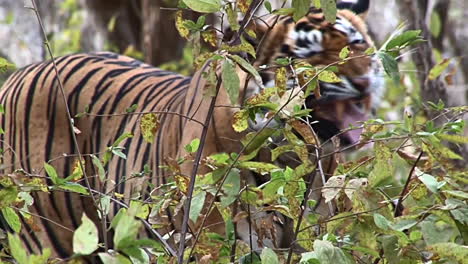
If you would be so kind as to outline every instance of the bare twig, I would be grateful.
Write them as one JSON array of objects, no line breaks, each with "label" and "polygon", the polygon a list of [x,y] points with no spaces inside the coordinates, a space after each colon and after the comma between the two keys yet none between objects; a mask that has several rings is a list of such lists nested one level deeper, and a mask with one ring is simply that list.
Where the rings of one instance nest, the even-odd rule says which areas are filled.
[{"label": "bare twig", "polygon": [[178,254],[177,255],[178,263],[182,264],[184,260],[185,239],[188,228],[189,215],[193,193],[195,185],[196,177],[202,156],[203,151],[206,141],[206,139],[210,122],[211,122],[214,111],[214,107],[220,88],[222,81],[218,80],[216,87],[216,91],[215,96],[211,98],[210,106],[209,106],[204,125],[200,139],[200,146],[195,157],[192,172],[190,176],[190,180],[187,192],[187,197],[184,208],[184,213],[182,225],[181,230],[181,235]]},{"label": "bare twig", "polygon": [[418,157],[412,167],[410,171],[404,186],[399,196],[399,198],[395,206],[394,216],[396,217],[401,216],[402,210],[402,203],[405,192],[406,192],[413,173],[417,165],[423,154],[423,151],[421,151]]}]

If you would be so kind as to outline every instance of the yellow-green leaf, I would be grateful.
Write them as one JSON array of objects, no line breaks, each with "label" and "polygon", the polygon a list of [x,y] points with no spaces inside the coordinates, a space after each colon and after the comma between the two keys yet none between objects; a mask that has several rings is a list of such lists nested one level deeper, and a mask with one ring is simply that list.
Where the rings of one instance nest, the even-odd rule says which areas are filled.
[{"label": "yellow-green leaf", "polygon": [[323,11],[325,18],[325,19],[331,23],[335,23],[336,19],[336,12],[337,14],[336,4],[335,0],[320,0],[321,7]]},{"label": "yellow-green leaf", "polygon": [[330,83],[337,83],[341,82],[341,80],[334,72],[327,70],[323,70],[325,71],[320,72],[318,76],[319,81]]},{"label": "yellow-green leaf", "polygon": [[50,178],[53,184],[57,184],[60,183],[60,179],[61,180],[58,176],[57,172],[54,167],[46,163],[44,163],[44,168],[47,174]]},{"label": "yellow-green leaf", "polygon": [[21,230],[21,222],[19,217],[15,211],[15,210],[9,207],[8,207],[1,209],[2,215],[3,217],[14,232],[19,233]]},{"label": "yellow-green leaf", "polygon": [[350,52],[349,47],[350,46],[346,46],[340,51],[339,55],[340,59],[344,59],[348,58]]},{"label": "yellow-green leaf", "polygon": [[247,129],[248,127],[248,120],[249,116],[247,111],[243,109],[235,113],[233,117],[233,121],[232,126],[236,132],[241,132]]},{"label": "yellow-green leaf", "polygon": [[156,114],[152,113],[148,113],[148,114],[143,115],[140,121],[140,130],[143,137],[147,142],[151,143],[155,140],[155,136],[160,126],[160,122],[158,117]]},{"label": "yellow-green leaf", "polygon": [[238,76],[236,70],[235,66],[231,60],[227,59],[224,62],[222,70],[222,74],[223,86],[225,88],[230,100],[232,105],[234,105],[238,104],[239,91],[240,85],[240,81]]},{"label": "yellow-green leaf", "polygon": [[311,2],[310,0],[292,0],[292,6],[294,9],[293,19],[296,21],[297,21],[306,15],[309,11],[310,6]]},{"label": "yellow-green leaf", "polygon": [[219,0],[183,0],[184,3],[191,9],[198,12],[205,13],[213,13],[219,11],[221,7],[221,1]]},{"label": "yellow-green leaf", "polygon": [[275,85],[277,88],[277,94],[280,96],[278,97],[282,97],[286,90],[287,77],[286,76],[286,69],[285,67],[281,67],[277,69],[275,73]]},{"label": "yellow-green leaf", "polygon": [[274,170],[278,169],[280,168],[275,165],[270,163],[261,162],[249,161],[242,161],[238,163],[239,168],[241,168],[251,170],[262,175],[264,175]]},{"label": "yellow-green leaf", "polygon": [[468,144],[468,137],[463,136],[459,135],[443,134],[437,134],[436,136],[440,139],[445,140],[451,142],[463,144]]},{"label": "yellow-green leaf", "polygon": [[176,12],[176,17],[175,22],[176,28],[181,36],[186,39],[189,35],[189,30],[186,25],[185,21],[183,18],[182,11],[180,10]]},{"label": "yellow-green leaf", "polygon": [[228,5],[226,9],[226,12],[228,20],[230,27],[233,31],[238,31],[240,27],[240,26],[237,19],[237,14],[235,10],[233,9],[231,5]]},{"label": "yellow-green leaf", "polygon": [[438,63],[430,70],[428,79],[433,80],[440,76],[443,71],[450,65],[451,59],[446,59],[448,58],[444,59]]},{"label": "yellow-green leaf", "polygon": [[25,248],[24,248],[18,235],[9,233],[8,236],[8,244],[10,248],[11,254],[18,264],[29,264],[29,262],[27,254]]},{"label": "yellow-green leaf", "polygon": [[467,263],[465,262],[468,258],[468,247],[463,245],[461,245],[454,243],[440,243],[432,245],[428,247],[428,249],[433,252],[438,254],[441,257],[450,259],[458,262],[459,263]]}]

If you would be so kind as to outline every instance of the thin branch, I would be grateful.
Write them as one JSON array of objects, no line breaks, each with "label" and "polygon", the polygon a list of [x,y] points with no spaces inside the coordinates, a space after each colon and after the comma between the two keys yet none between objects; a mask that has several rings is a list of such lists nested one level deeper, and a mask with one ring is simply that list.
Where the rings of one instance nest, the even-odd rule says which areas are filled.
[{"label": "thin branch", "polygon": [[399,196],[399,198],[396,204],[394,214],[395,217],[401,216],[402,210],[402,203],[404,195],[407,190],[408,186],[414,171],[417,165],[423,154],[423,151],[421,151],[419,155],[411,169],[408,176],[404,186]]},{"label": "thin branch", "polygon": [[[202,158],[203,150],[205,145],[208,132],[209,125],[211,121],[213,116],[215,103],[219,92],[222,81],[218,79],[215,96],[211,100],[203,127],[202,132],[200,139],[200,146],[195,157],[192,172],[190,176],[190,180],[187,193],[187,197],[184,208],[183,223],[182,221],[181,234],[178,255],[177,254],[178,263],[183,264],[184,258],[185,240],[188,228],[189,215],[193,193],[194,190],[197,172]],[[188,261],[191,260],[189,256]]]},{"label": "thin branch", "polygon": [[197,120],[192,117],[187,116],[180,113],[167,111],[148,111],[146,112],[135,112],[129,113],[109,114],[99,114],[85,113],[86,116],[103,117],[126,116],[124,115],[142,115],[152,113],[156,114],[160,114],[164,115],[166,114],[171,115],[175,115],[195,122],[203,126],[205,124]]}]

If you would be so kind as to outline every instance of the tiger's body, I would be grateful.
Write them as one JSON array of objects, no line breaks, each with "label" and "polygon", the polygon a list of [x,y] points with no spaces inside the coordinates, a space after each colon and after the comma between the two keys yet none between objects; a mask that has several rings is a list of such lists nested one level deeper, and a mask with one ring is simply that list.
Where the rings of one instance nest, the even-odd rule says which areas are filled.
[{"label": "tiger's body", "polygon": [[[205,64],[193,77],[186,77],[161,70],[121,55],[110,53],[89,53],[60,57],[56,61],[72,116],[86,111],[90,114],[74,120],[74,126],[81,132],[77,135],[79,151],[84,154],[101,153],[126,131],[135,135],[122,142],[128,158],[112,158],[106,167],[108,177],[103,183],[99,179],[90,159],[86,157],[86,169],[91,187],[109,193],[122,193],[127,200],[135,194],[149,195],[148,182],[157,187],[167,182],[168,172],[160,168],[169,159],[175,159],[187,154],[183,147],[195,138],[199,138],[212,101],[218,106],[226,106],[231,104],[225,89],[220,89],[216,99],[204,96],[203,91],[208,82],[202,76],[207,69]],[[370,108],[372,96],[380,93],[381,87],[380,65],[371,58],[364,56],[365,50],[373,45],[359,16],[347,10],[338,11],[339,22],[331,24],[323,19],[323,14],[315,10],[296,23],[286,16],[264,20],[275,24],[252,24],[248,27],[256,31],[258,36],[264,36],[268,45],[262,48],[255,65],[270,64],[275,58],[288,56],[306,60],[313,65],[326,65],[339,61],[338,53],[349,44],[352,55],[359,58],[338,66],[339,74],[345,80],[340,84],[322,84],[322,98],[307,98],[306,107],[315,108],[314,118],[324,120],[325,127],[318,127],[319,136],[327,138],[351,124],[365,120]],[[17,169],[22,169],[29,175],[46,175],[43,171],[44,162],[50,162],[63,177],[71,174],[77,151],[73,144],[65,106],[51,61],[24,67],[11,76],[0,91],[0,102],[6,109],[5,114],[0,117],[0,125],[5,131],[0,142],[0,148],[4,149],[3,161],[5,173],[11,173]],[[72,231],[78,227],[83,213],[98,222],[97,211],[91,198],[67,192],[54,191],[50,194],[42,193],[36,194],[30,210],[35,219],[34,224],[24,220],[21,238],[29,252],[38,252],[47,247],[52,248],[54,257],[69,257],[72,253]],[[227,107],[215,107],[207,133],[207,141],[203,149],[203,157],[220,152],[233,153],[242,149],[239,141],[244,134],[233,131],[232,116],[239,109]],[[125,114],[127,108],[138,104],[136,112],[158,112],[161,125],[152,144],[146,142],[141,135],[138,114]],[[242,105],[244,98],[256,92],[241,86],[238,105]],[[164,234],[180,227],[180,213],[166,229]],[[144,177],[131,177],[132,174],[142,172],[146,164],[151,168],[151,174]],[[181,166],[182,174],[190,175],[193,163],[187,162]],[[239,82],[243,85],[248,75],[238,68]],[[212,224],[213,231],[223,232],[224,227]],[[111,210],[111,218],[119,208],[117,202]],[[271,80],[271,74],[264,73],[265,84]],[[356,135],[349,135],[347,141],[356,142]],[[212,222],[216,223],[220,216],[213,213]],[[365,106],[361,109],[355,109],[356,102]],[[278,236],[276,240],[289,240]],[[355,115],[347,119],[349,112]],[[202,167],[200,173],[208,169]]]},{"label": "tiger's body", "polygon": [[[90,116],[75,119],[75,125],[81,132],[77,137],[80,150],[83,154],[100,153],[113,143],[123,133],[128,132],[136,135],[125,142],[127,159],[111,159],[106,171],[113,172],[115,184],[106,180],[104,190],[110,193],[117,192],[129,197],[137,189],[141,189],[143,177],[124,181],[123,176],[128,177],[143,170],[144,165],[154,161],[152,168],[159,177],[153,177],[153,184],[160,185],[165,181],[164,173],[159,167],[162,163],[163,157],[176,157],[186,119],[176,115],[160,115],[162,124],[155,145],[148,144],[140,135],[139,115],[124,114],[126,109],[136,103],[140,112],[171,112],[180,113],[185,110],[185,101],[190,78],[161,70],[126,57],[110,53],[98,53],[94,54],[79,54],[62,57],[56,60],[62,79],[71,113],[73,116],[84,111],[88,104]],[[0,145],[5,151],[2,163],[11,166],[11,170],[20,168],[30,175],[41,174],[44,161],[49,163],[55,167],[59,175],[69,175],[77,155],[68,155],[76,152],[70,133],[66,111],[59,87],[54,77],[52,61],[27,67],[15,73],[5,85],[15,89],[3,89],[0,96],[0,103],[9,109],[1,120],[1,125],[5,128],[6,132]],[[38,221],[41,231],[31,232],[23,232],[27,248],[33,252],[52,245],[59,256],[68,256],[71,251],[71,243],[56,243],[56,241],[71,241],[72,233],[66,229],[55,226],[54,222],[73,230],[79,226],[83,212],[96,218],[96,211],[91,200],[72,193],[62,192],[54,192],[50,195],[38,194],[31,213],[48,217]],[[98,191],[100,183],[94,176],[89,183]],[[24,223],[27,230],[35,229]],[[45,91],[45,87],[53,88]]]}]

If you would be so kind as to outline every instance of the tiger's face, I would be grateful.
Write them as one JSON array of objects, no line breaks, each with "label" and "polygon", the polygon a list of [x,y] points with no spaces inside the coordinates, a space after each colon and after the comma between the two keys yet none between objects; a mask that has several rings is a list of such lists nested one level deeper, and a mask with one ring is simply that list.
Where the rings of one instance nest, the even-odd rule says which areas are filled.
[{"label": "tiger's face", "polygon": [[[262,51],[258,56],[257,65],[271,64],[276,58],[291,57],[305,61],[314,66],[335,66],[342,82],[336,83],[330,83],[320,82],[320,98],[313,95],[306,98],[305,107],[313,110],[312,115],[315,122],[313,126],[318,135],[323,139],[328,139],[337,134],[351,125],[358,126],[360,122],[367,120],[371,112],[378,104],[384,89],[383,70],[380,62],[375,55],[367,55],[365,51],[374,46],[361,16],[349,10],[338,10],[335,24],[328,22],[321,11],[313,8],[307,15],[295,23],[291,17],[280,17],[275,24],[275,19],[268,19],[262,22],[257,21],[251,27],[257,34],[257,38],[264,37]],[[343,144],[351,144],[358,141],[362,129],[354,129],[339,135]],[[341,61],[339,54],[347,46],[349,50],[348,59],[343,63],[337,63]],[[264,80],[266,84],[271,83],[272,74],[264,73]]]}]

